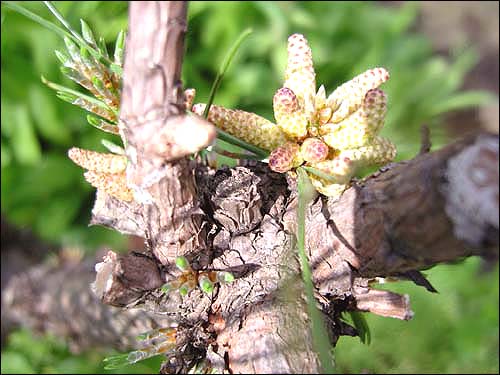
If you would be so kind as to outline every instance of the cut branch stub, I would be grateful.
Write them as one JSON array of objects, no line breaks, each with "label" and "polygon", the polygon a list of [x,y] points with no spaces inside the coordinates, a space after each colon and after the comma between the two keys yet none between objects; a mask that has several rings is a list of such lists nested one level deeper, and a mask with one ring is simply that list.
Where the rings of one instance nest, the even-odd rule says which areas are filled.
[{"label": "cut branch stub", "polygon": [[197,115],[187,116],[185,110],[184,99],[180,77],[184,48],[184,35],[187,29],[186,20],[187,7],[185,2],[175,1],[163,3],[159,2],[130,2],[130,24],[124,68],[124,79],[119,127],[127,147],[126,151],[129,159],[127,174],[129,186],[138,192],[137,197],[141,200],[143,190],[154,184],[169,173],[164,167],[166,163],[186,156],[202,149],[212,143],[216,135],[213,125]]},{"label": "cut branch stub", "polygon": [[157,264],[151,259],[140,253],[132,253],[124,256],[120,256],[109,250],[102,262],[96,264],[95,268],[97,273],[95,282],[90,285],[95,294],[105,303],[114,306],[122,307],[129,305],[135,301],[146,291],[155,289],[161,286],[163,283]]},{"label": "cut branch stub", "polygon": [[173,261],[175,257],[205,248],[201,226],[201,218],[194,181],[193,164],[185,156],[201,149],[213,142],[216,133],[212,125],[199,116],[186,114],[180,77],[184,50],[184,37],[187,27],[186,23],[187,3],[182,1],[160,2],[130,2],[129,15],[129,29],[124,67],[122,99],[119,125],[129,163],[127,167],[127,183],[134,192],[134,199],[142,205],[138,214],[143,220],[133,220],[144,223],[144,232],[153,253],[163,265]]}]

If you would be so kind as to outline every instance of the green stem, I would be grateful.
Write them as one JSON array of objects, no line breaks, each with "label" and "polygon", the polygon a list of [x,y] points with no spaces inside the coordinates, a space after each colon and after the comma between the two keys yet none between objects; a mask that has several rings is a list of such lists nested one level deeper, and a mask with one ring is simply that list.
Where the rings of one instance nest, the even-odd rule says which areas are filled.
[{"label": "green stem", "polygon": [[242,148],[255,154],[260,160],[265,159],[269,156],[269,153],[265,150],[241,140],[218,128],[216,128],[217,133],[217,137],[222,140],[229,143]]},{"label": "green stem", "polygon": [[209,97],[203,116],[205,118],[207,118],[211,106],[215,97],[215,95],[226,71],[241,44],[244,40],[247,37],[253,32],[252,29],[245,29],[232,46],[225,58],[212,86]]},{"label": "green stem", "polygon": [[101,58],[105,60],[110,64],[114,63],[103,54],[94,48],[82,38],[78,32],[71,27],[71,26],[67,21],[52,3],[51,1],[44,1],[44,3],[51,12],[66,28],[72,35],[72,39],[76,40],[79,44],[84,46],[91,52],[93,56],[97,58]]},{"label": "green stem", "polygon": [[68,37],[76,41],[72,35],[61,28],[52,23],[53,22],[48,21],[14,2],[6,1],[2,1],[2,5],[3,5],[21,14],[47,28],[57,33],[62,37]]},{"label": "green stem", "polygon": [[212,146],[212,151],[218,154],[234,159],[239,159],[258,160],[262,160],[261,156],[242,153],[231,152],[219,147],[216,146]]},{"label": "green stem", "polygon": [[117,115],[117,111],[112,108],[108,106],[103,102],[99,100],[84,94],[80,92],[66,87],[52,82],[47,80],[44,76],[41,76],[41,81],[49,87],[53,89],[57,90],[77,96],[89,101],[89,102],[101,107],[102,107],[111,111],[115,114]]},{"label": "green stem", "polygon": [[322,316],[316,305],[312,280],[312,276],[305,250],[305,225],[306,209],[313,196],[311,191],[312,187],[305,171],[301,168],[297,168],[298,180],[298,194],[297,223],[298,227],[297,232],[297,244],[300,262],[307,300],[308,313],[312,324],[312,332],[313,346],[318,354],[324,372],[333,374],[334,370],[333,360],[331,352],[331,344],[329,340]]},{"label": "green stem", "polygon": [[321,178],[333,183],[337,183],[337,180],[332,176],[318,169],[312,167],[306,166],[302,166],[303,169]]}]

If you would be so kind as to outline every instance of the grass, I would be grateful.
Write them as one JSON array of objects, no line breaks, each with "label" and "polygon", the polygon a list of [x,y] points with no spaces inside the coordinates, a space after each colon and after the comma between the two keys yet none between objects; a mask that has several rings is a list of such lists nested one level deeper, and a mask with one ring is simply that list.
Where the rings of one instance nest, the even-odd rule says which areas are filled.
[{"label": "grass", "polygon": [[387,284],[379,287],[401,293],[409,293],[412,309],[416,315],[408,322],[365,314],[373,336],[371,345],[360,345],[358,338],[342,337],[336,347],[337,371],[343,373],[498,373],[499,369],[498,292],[498,264],[492,273],[484,273],[480,271],[480,260],[476,258],[469,258],[462,264],[437,266],[425,273],[439,294],[432,294],[410,282],[402,282]]}]

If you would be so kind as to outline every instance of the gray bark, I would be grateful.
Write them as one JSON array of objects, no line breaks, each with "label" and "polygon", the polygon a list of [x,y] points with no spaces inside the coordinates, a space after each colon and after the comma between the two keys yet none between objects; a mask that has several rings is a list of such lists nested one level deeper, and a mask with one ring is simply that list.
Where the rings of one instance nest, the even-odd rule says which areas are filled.
[{"label": "gray bark", "polygon": [[69,345],[71,351],[76,353],[93,348],[127,350],[136,345],[135,337],[144,332],[160,327],[169,325],[172,321],[170,317],[141,309],[123,309],[103,304],[91,290],[90,285],[95,280],[94,259],[81,260],[64,250],[59,256],[54,256],[51,261],[41,263],[13,276],[9,281],[2,293],[2,311],[11,321],[36,331],[48,333],[64,339]]}]

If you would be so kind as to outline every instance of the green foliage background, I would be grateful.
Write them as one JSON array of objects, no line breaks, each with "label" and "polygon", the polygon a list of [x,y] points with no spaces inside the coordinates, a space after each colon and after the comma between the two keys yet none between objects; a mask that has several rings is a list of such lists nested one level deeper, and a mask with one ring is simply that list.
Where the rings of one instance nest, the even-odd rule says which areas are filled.
[{"label": "green foliage background", "polygon": [[[241,48],[227,73],[215,99],[216,104],[252,111],[272,119],[272,95],[281,84],[286,60],[286,39],[293,32],[304,33],[312,48],[318,84],[324,84],[328,94],[340,84],[369,68],[384,65],[392,77],[383,87],[389,97],[387,122],[382,134],[395,142],[398,148],[398,160],[411,159],[419,150],[419,127],[423,124],[431,125],[433,147],[437,148],[450,141],[443,126],[442,114],[450,110],[483,104],[491,98],[486,92],[460,92],[464,76],[476,63],[478,56],[470,45],[452,52],[450,59],[434,54],[428,39],[411,31],[419,11],[419,3],[413,2],[390,8],[371,2],[193,2],[189,4],[189,21],[183,75],[185,87],[196,87],[198,101],[206,101],[218,68],[230,46],[244,29],[251,27],[254,31]],[[65,156],[71,145],[105,152],[100,139],[114,139],[87,124],[84,111],[56,98],[54,92],[40,82],[42,74],[51,81],[73,87],[73,83],[63,77],[53,50],[63,48],[63,41],[52,32],[2,6],[1,21],[1,200],[2,214],[19,226],[32,228],[43,239],[58,245],[77,244],[91,253],[103,243],[118,249],[125,249],[125,239],[115,232],[100,227],[87,227],[95,191],[83,180],[82,171]],[[357,339],[341,338],[335,352],[339,372],[492,372],[498,372],[498,266],[491,274],[479,274],[479,259],[470,259],[459,265],[436,267],[428,272],[429,279],[441,294],[431,294],[408,283],[391,284],[383,287],[410,294],[415,318],[409,322],[366,316],[372,331],[372,345],[362,346]],[[17,331],[2,352],[2,372],[51,373],[78,372],[98,373],[103,371],[101,359],[108,354],[93,352],[73,357],[57,338],[36,338],[26,331]],[[79,19],[83,18],[98,36],[103,36],[111,48],[118,32],[127,27],[127,2],[55,2],[56,6],[75,28],[79,30]],[[41,2],[18,2],[48,20],[55,20]],[[155,360],[126,369],[135,372],[157,372],[159,362]]]}]

